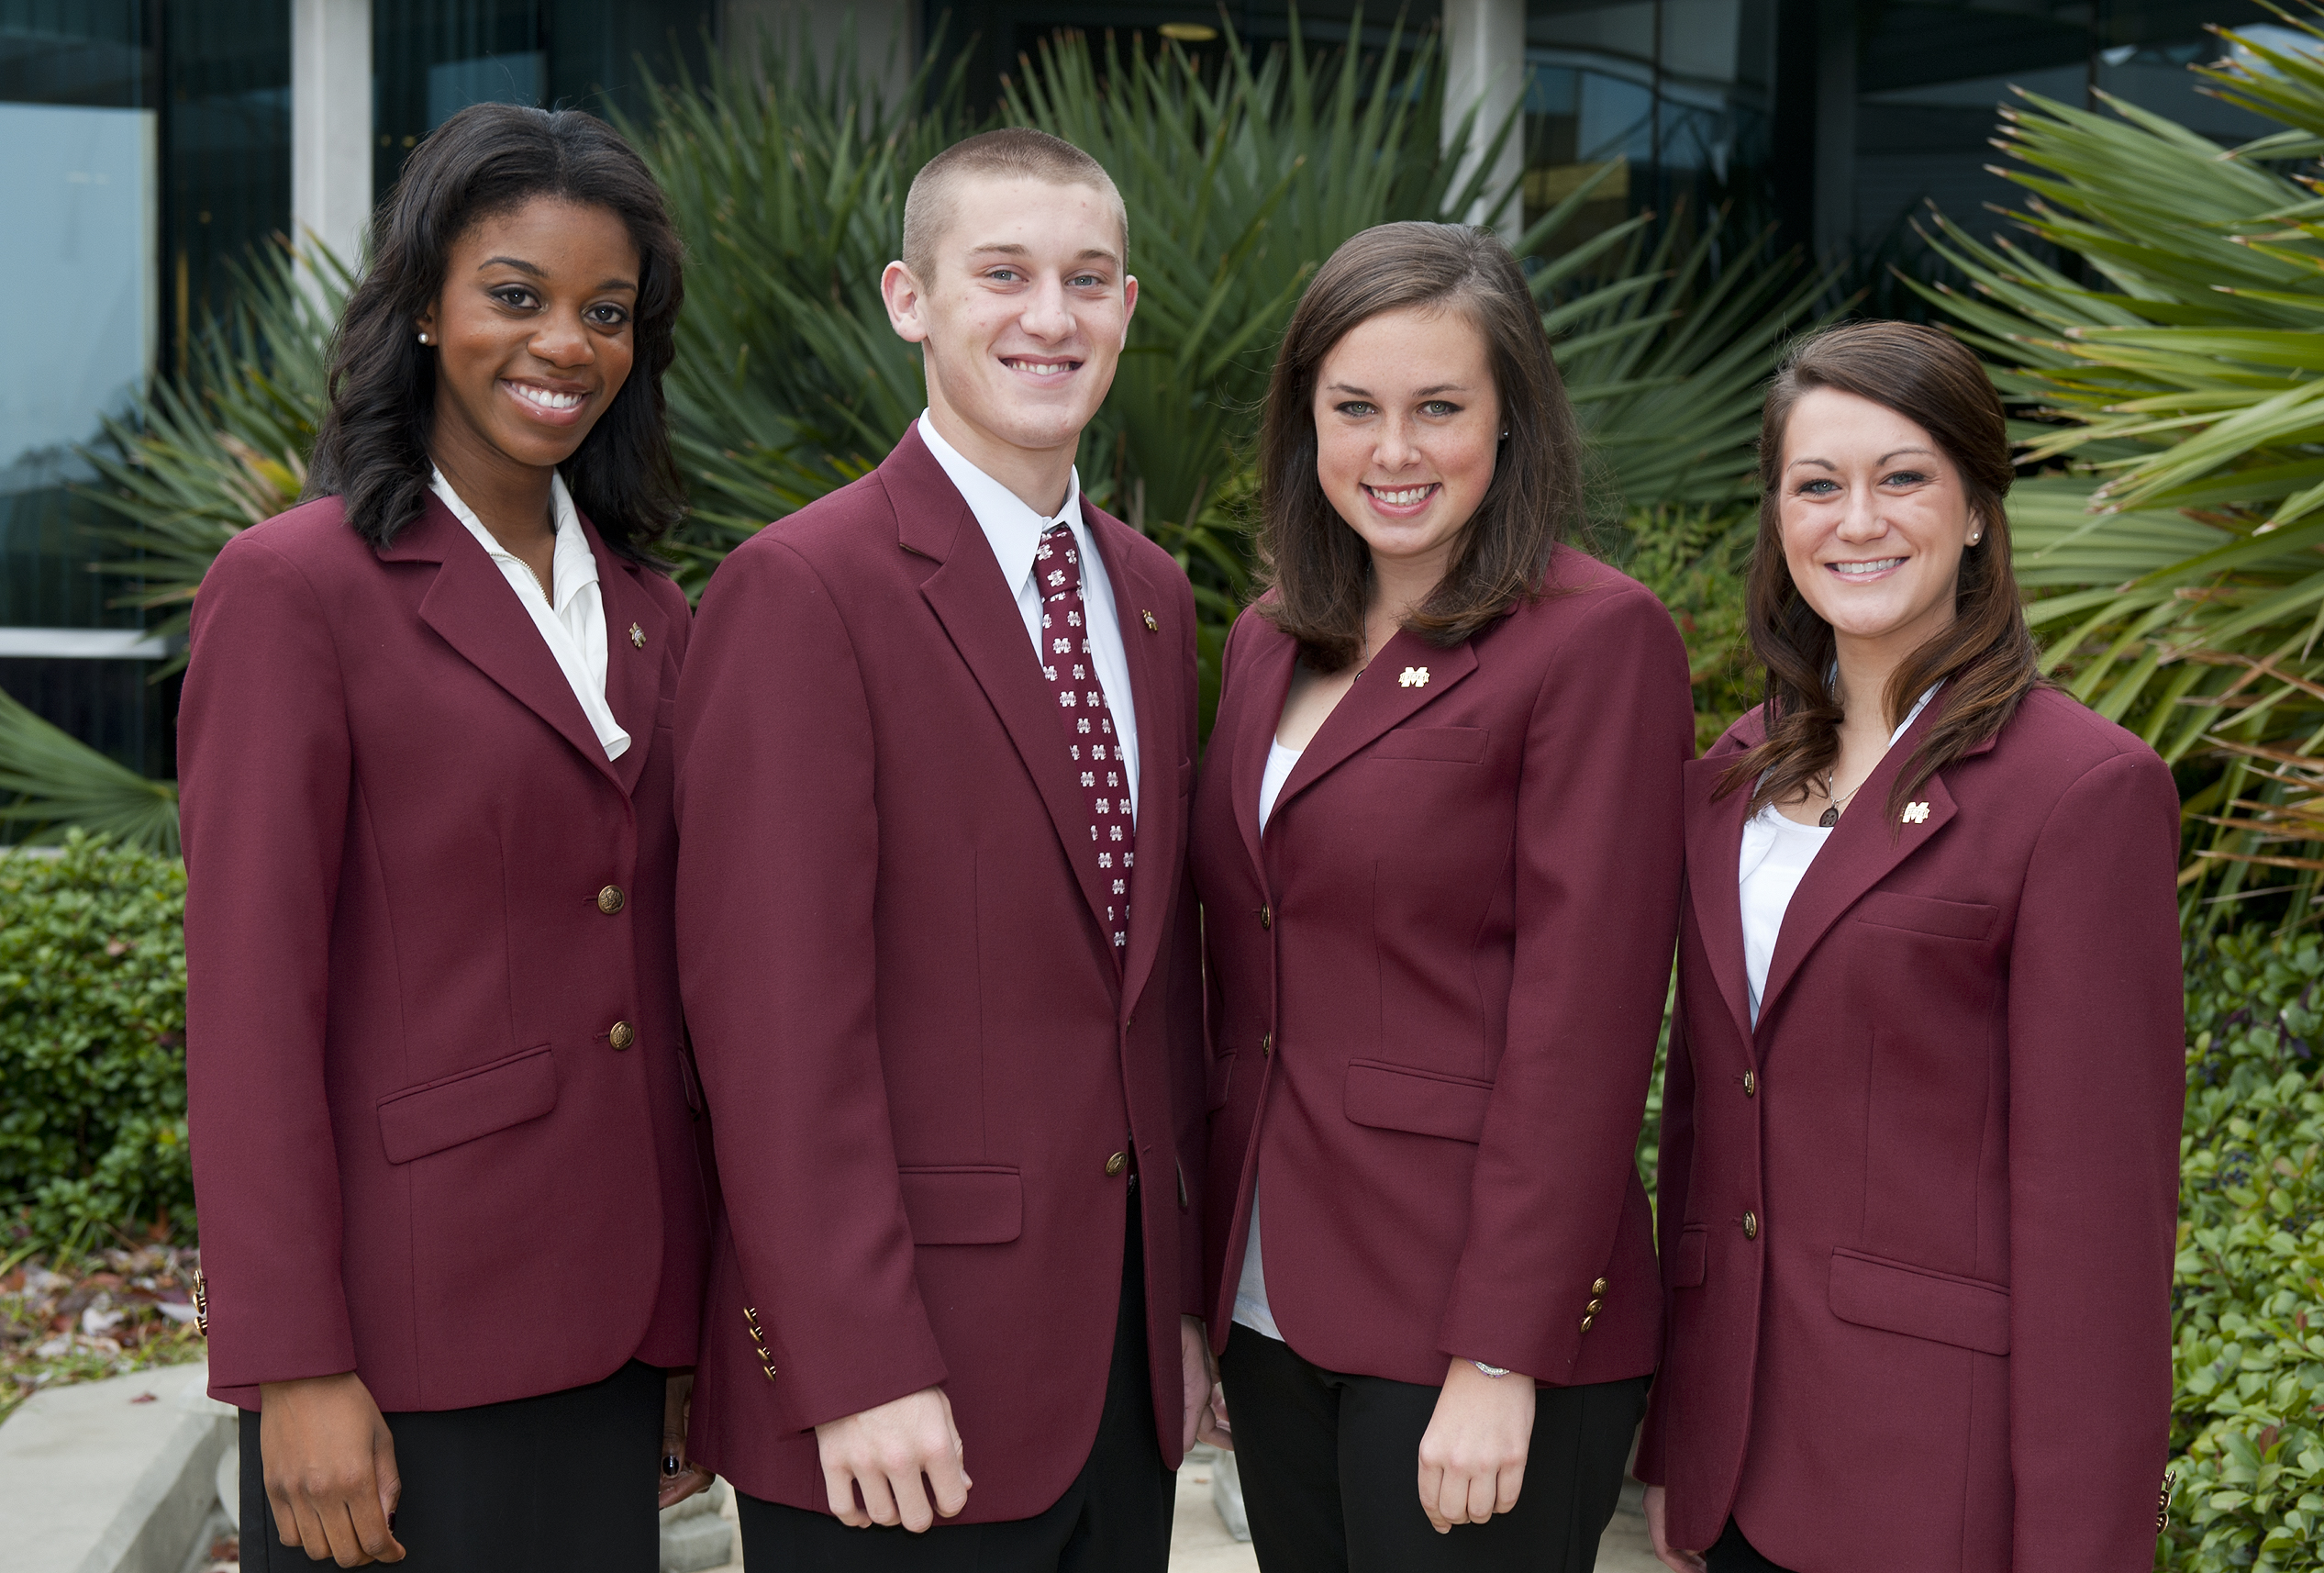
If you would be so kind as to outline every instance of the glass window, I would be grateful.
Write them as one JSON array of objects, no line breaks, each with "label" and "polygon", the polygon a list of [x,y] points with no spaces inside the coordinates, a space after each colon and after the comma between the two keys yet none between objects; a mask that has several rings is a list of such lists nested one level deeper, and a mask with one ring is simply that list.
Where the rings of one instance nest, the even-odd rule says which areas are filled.
[{"label": "glass window", "polygon": [[1596,176],[1599,180],[1581,214],[1550,242],[1551,251],[1563,251],[1640,211],[1695,211],[1732,199],[1753,222],[1773,211],[1768,167],[1768,74],[1773,0],[1637,0],[1620,6],[1533,0],[1527,10],[1527,56],[1525,218],[1530,223]]},{"label": "glass window", "polygon": [[138,626],[135,610],[107,606],[109,586],[86,571],[94,545],[80,530],[95,510],[67,488],[95,477],[72,450],[100,439],[103,418],[130,413],[142,389],[158,340],[157,135],[146,12],[140,1],[0,2],[0,278],[26,308],[17,314],[0,365],[0,625],[60,627]]}]

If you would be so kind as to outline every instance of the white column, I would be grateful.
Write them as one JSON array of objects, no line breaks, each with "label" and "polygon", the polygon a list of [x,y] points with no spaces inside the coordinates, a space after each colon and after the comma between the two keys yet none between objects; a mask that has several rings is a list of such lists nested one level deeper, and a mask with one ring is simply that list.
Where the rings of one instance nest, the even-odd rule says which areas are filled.
[{"label": "white column", "polygon": [[[1493,133],[1518,105],[1525,87],[1525,0],[1443,0],[1442,34],[1446,68],[1443,131],[1448,139],[1473,106],[1478,107],[1473,129],[1473,151],[1460,169],[1460,180],[1466,180]],[[1495,184],[1508,190],[1511,197],[1496,212],[1486,201],[1473,206],[1468,222],[1492,226],[1512,235],[1521,222],[1522,206],[1516,198],[1516,184],[1523,169],[1523,126],[1514,126],[1493,167]]]},{"label": "white column", "polygon": [[292,186],[293,240],[302,246],[319,241],[352,269],[358,262],[373,204],[373,18],[370,0],[291,0],[293,183]]}]

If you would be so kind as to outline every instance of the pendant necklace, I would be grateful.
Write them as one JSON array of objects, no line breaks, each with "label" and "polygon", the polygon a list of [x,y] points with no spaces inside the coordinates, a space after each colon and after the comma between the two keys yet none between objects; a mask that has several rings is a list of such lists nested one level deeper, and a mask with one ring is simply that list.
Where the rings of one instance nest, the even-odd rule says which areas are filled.
[{"label": "pendant necklace", "polygon": [[1836,775],[1836,770],[1827,772],[1825,786],[1826,793],[1830,801],[1819,816],[1818,822],[1819,828],[1830,829],[1836,826],[1839,821],[1842,809],[1863,786],[1862,782],[1847,795],[1834,798],[1831,790]]}]

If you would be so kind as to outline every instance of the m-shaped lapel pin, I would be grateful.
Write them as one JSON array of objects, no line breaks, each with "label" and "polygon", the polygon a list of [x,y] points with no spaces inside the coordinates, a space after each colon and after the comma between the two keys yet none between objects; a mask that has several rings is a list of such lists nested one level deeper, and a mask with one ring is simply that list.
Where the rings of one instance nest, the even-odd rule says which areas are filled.
[{"label": "m-shaped lapel pin", "polygon": [[1901,821],[1907,824],[1926,823],[1929,816],[1929,804],[1925,801],[1915,801],[1907,805],[1901,815]]},{"label": "m-shaped lapel pin", "polygon": [[1425,666],[1409,666],[1402,670],[1399,679],[1400,686],[1407,687],[1425,687],[1429,680],[1429,669]]}]

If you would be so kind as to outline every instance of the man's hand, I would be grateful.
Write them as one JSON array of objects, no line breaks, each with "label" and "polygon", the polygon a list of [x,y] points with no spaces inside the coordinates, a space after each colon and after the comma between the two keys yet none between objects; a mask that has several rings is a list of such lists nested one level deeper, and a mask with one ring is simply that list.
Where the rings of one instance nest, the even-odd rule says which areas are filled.
[{"label": "man's hand", "polygon": [[1674,1573],[1707,1573],[1707,1563],[1701,1553],[1674,1549],[1669,1545],[1666,1533],[1666,1500],[1664,1488],[1660,1485],[1649,1485],[1644,1488],[1643,1511],[1650,1531],[1652,1547],[1658,1559]]},{"label": "man's hand", "polygon": [[1182,1314],[1182,1363],[1184,1377],[1184,1422],[1182,1454],[1202,1441],[1229,1451],[1233,1445],[1216,1367],[1208,1347],[1205,1323],[1198,1318]]},{"label": "man's hand", "polygon": [[1519,1498],[1535,1414],[1535,1385],[1532,1378],[1517,1373],[1497,1378],[1485,1376],[1468,1359],[1454,1359],[1418,1450],[1418,1495],[1430,1524],[1441,1534],[1455,1523],[1484,1523],[1496,1513],[1511,1512]]},{"label": "man's hand", "polygon": [[[899,1524],[915,1534],[928,1531],[937,1516],[951,1518],[962,1511],[973,1483],[965,1473],[963,1446],[943,1390],[931,1388],[815,1428],[830,1508],[839,1520],[852,1527]],[[921,1479],[933,1488],[934,1509]]]},{"label": "man's hand", "polygon": [[329,1557],[342,1567],[403,1560],[406,1551],[392,1534],[392,1519],[401,1492],[393,1438],[369,1390],[353,1372],[327,1377],[261,1385],[261,1434],[265,1490],[282,1542],[317,1561]]},{"label": "man's hand", "polygon": [[707,1488],[715,1478],[709,1470],[689,1461],[685,1451],[694,1375],[687,1373],[665,1378],[665,1404],[658,1491],[658,1508],[665,1509]]}]

